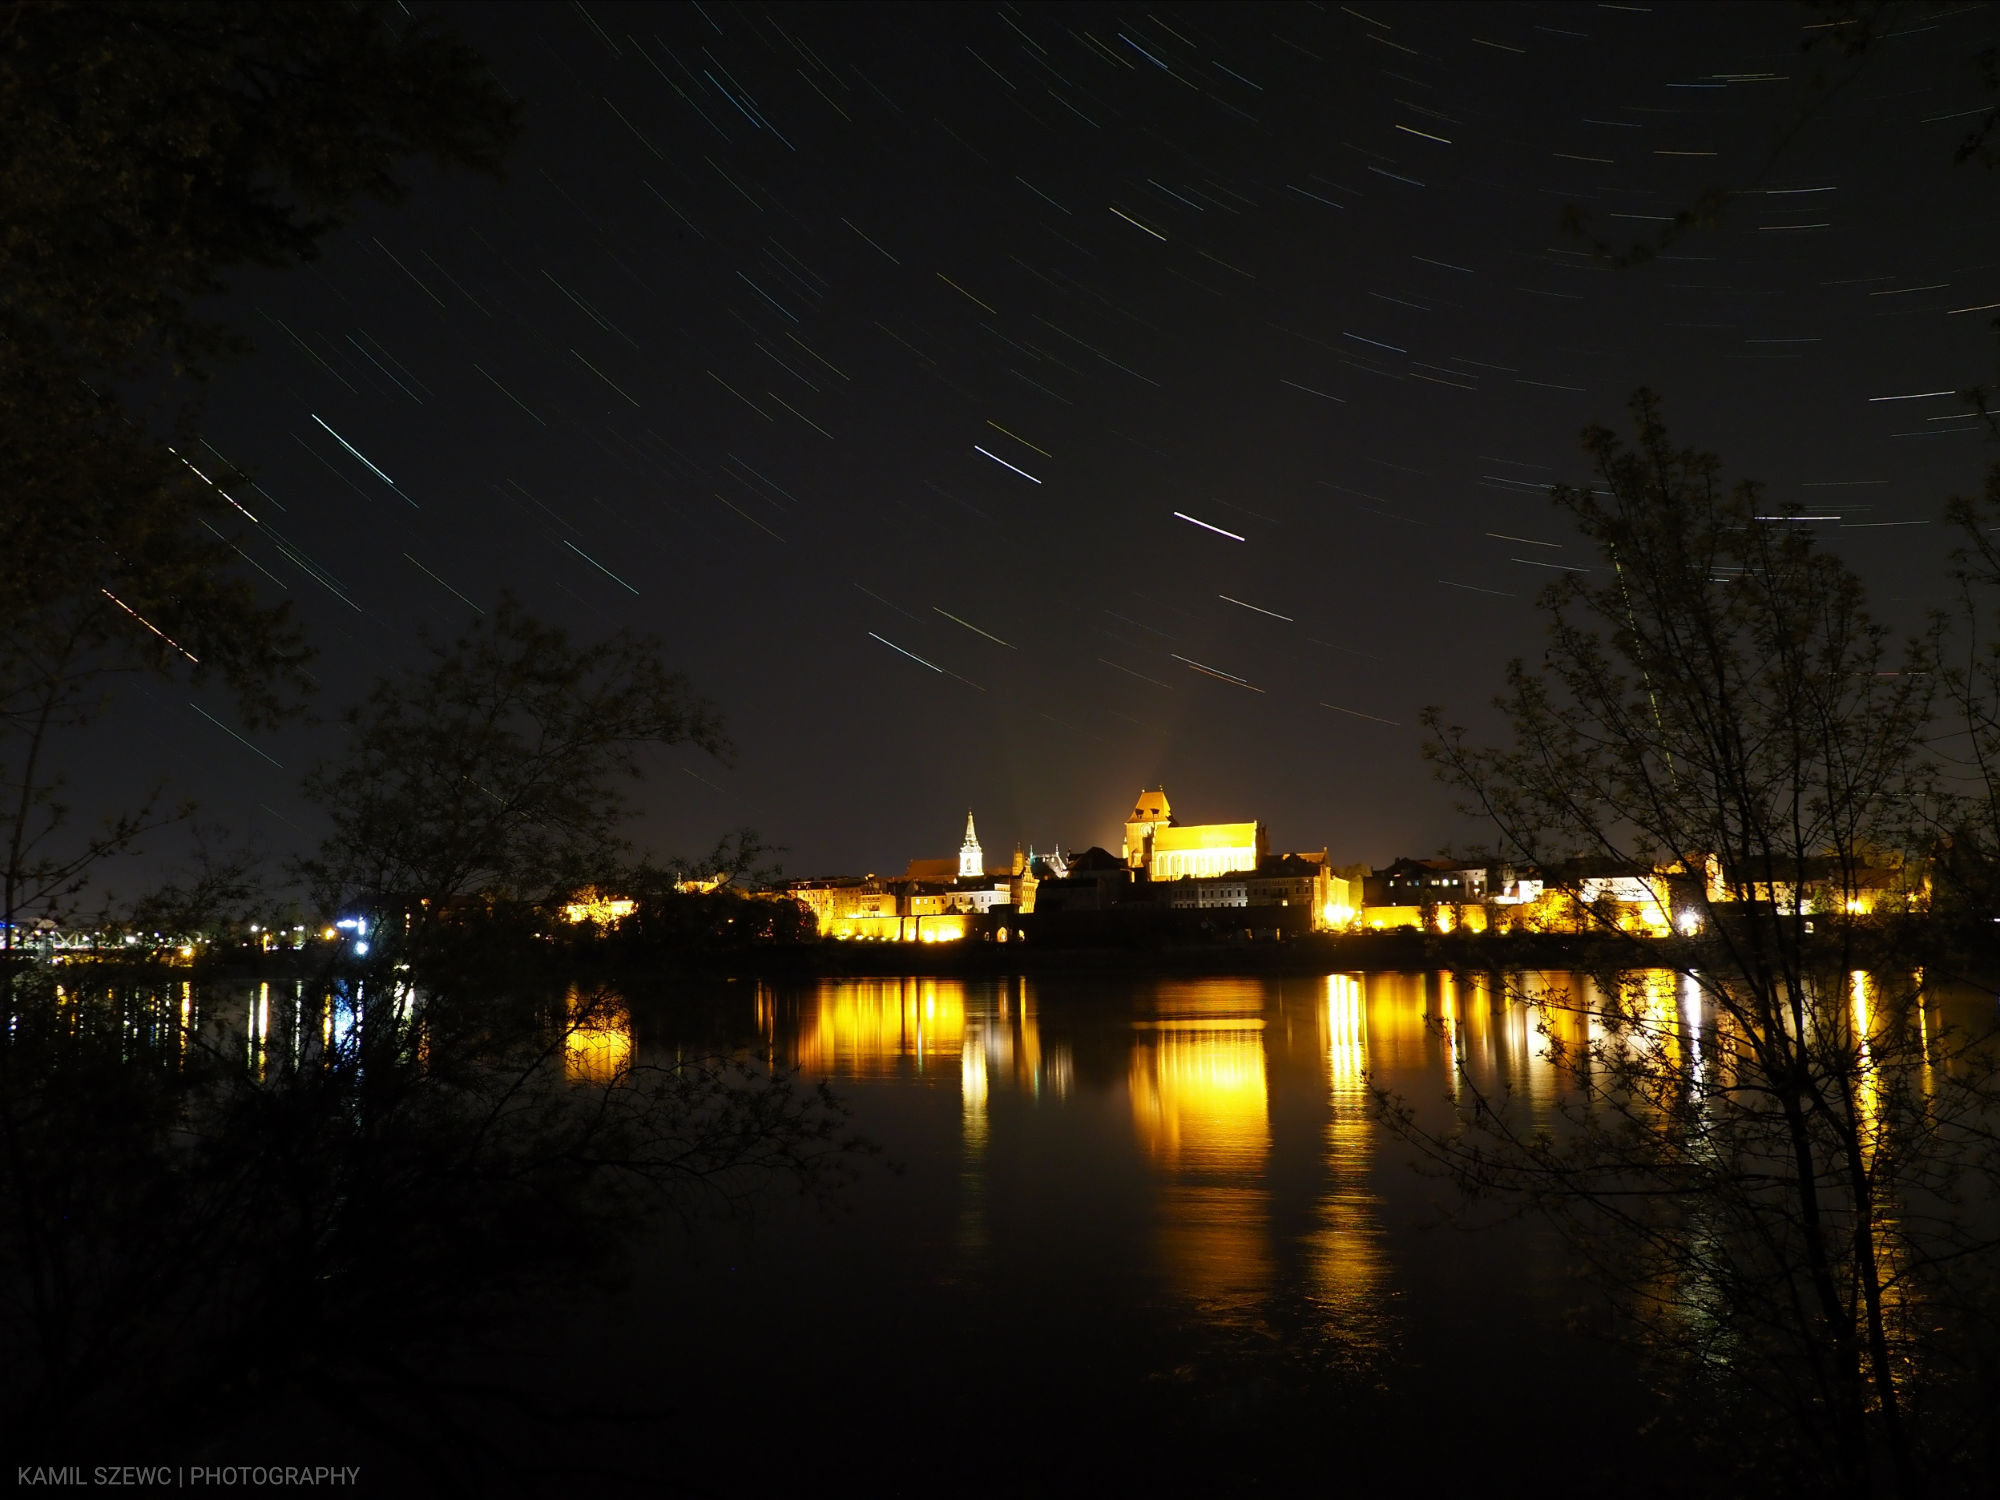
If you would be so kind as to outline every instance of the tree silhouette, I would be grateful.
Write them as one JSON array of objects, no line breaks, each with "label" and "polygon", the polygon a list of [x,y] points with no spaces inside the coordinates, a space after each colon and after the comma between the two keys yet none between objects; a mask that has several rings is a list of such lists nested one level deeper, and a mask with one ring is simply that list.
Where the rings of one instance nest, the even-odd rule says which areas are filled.
[{"label": "tree silhouette", "polygon": [[397,171],[412,156],[492,172],[518,127],[518,113],[472,51],[436,25],[388,4],[50,3],[7,5],[0,22],[0,426],[9,446],[10,480],[0,495],[0,534],[12,563],[0,575],[0,945],[18,916],[70,896],[92,862],[160,821],[156,801],[130,811],[79,843],[69,835],[53,741],[93,717],[112,678],[134,671],[186,672],[224,682],[251,723],[267,722],[299,700],[307,649],[287,607],[264,604],[233,547],[249,512],[229,496],[238,479],[196,445],[204,378],[245,346],[211,302],[238,267],[282,267],[306,260],[364,197],[394,201],[406,191]]},{"label": "tree silhouette", "polygon": [[[1694,1389],[1726,1393],[1738,1434],[1768,1425],[1774,1447],[1841,1491],[1914,1494],[1964,1461],[1964,1436],[1990,1418],[1997,1392],[1960,1329],[1991,1329],[1990,1289],[1978,1284],[2000,1242],[1990,1211],[2000,1099],[1982,1039],[1941,1035],[1919,972],[1898,961],[1895,924],[1874,872],[1931,805],[1924,749],[1935,680],[1920,649],[1898,663],[1852,572],[1746,484],[1725,490],[1715,457],[1672,446],[1651,393],[1638,394],[1631,447],[1599,427],[1584,435],[1597,483],[1553,492],[1600,564],[1547,589],[1548,644],[1539,662],[1513,662],[1500,700],[1512,743],[1484,748],[1432,709],[1430,756],[1498,835],[1497,856],[1552,871],[1611,946],[1595,982],[1573,986],[1518,976],[1508,990],[1530,1007],[1565,1097],[1551,1122],[1464,1077],[1452,1128],[1432,1131],[1400,1101],[1384,1100],[1390,1121],[1465,1188],[1540,1207],[1561,1224],[1646,1344]],[[1682,933],[1665,951],[1622,935],[1585,880],[1592,859],[1653,876]]]},{"label": "tree silhouette", "polygon": [[347,718],[349,741],[344,753],[307,777],[306,792],[326,809],[332,831],[304,872],[323,909],[364,913],[389,933],[406,932],[420,942],[462,897],[536,900],[608,877],[624,848],[625,788],[641,775],[643,749],[687,743],[714,755],[727,750],[716,711],[662,664],[662,642],[625,631],[593,644],[578,644],[560,629],[537,622],[508,597],[451,644],[434,648],[431,665],[380,685]]}]

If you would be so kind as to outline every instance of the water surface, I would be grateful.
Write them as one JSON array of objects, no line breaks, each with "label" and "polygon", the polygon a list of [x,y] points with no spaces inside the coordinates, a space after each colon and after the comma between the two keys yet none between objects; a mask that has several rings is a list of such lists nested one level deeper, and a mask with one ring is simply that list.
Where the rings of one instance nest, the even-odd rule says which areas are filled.
[{"label": "water surface", "polygon": [[[1627,1495],[1685,1491],[1671,1424],[1559,1237],[1539,1221],[1469,1210],[1376,1116],[1371,1086],[1405,1099],[1436,1127],[1468,1087],[1514,1098],[1531,1118],[1553,1119],[1564,1092],[1521,988],[1569,988],[1587,1008],[1592,982],[1563,973],[1466,979],[1446,973],[1372,973],[1300,978],[865,979],[633,989],[624,1014],[571,1037],[557,1087],[604,1086],[629,1066],[732,1045],[833,1088],[876,1153],[856,1158],[853,1179],[819,1198],[764,1194],[748,1221],[671,1229],[645,1241],[616,1293],[579,1295],[552,1327],[520,1330],[509,1373],[571,1401],[598,1483],[617,1491],[715,1493],[740,1489],[747,1472],[792,1481],[859,1480],[878,1493],[1293,1489],[1302,1474],[1326,1483],[1478,1483],[1518,1494],[1604,1483]],[[1643,978],[1647,1000],[1694,1035],[1709,1023],[1687,981],[1664,971]],[[1992,997],[1960,992],[1935,997],[1923,1026],[1990,1026]],[[285,1013],[263,990],[248,1005],[251,1055],[283,1045]],[[1855,977],[1856,1007],[1870,1005],[1870,981]]]},{"label": "water surface", "polygon": [[[1437,1444],[1542,1444],[1550,1415],[1596,1434],[1566,1460],[1577,1473],[1630,1476],[1646,1397],[1621,1351],[1568,1325],[1596,1317],[1591,1292],[1552,1233],[1530,1221],[1472,1230],[1449,1186],[1421,1173],[1370,1110],[1370,1080],[1442,1122],[1457,1072],[1547,1112],[1559,1088],[1527,1010],[1490,985],[1433,972],[1310,978],[843,980],[793,987],[741,986],[770,1061],[831,1081],[883,1153],[828,1209],[777,1206],[703,1265],[702,1357],[714,1382],[678,1383],[675,1398],[717,1431],[730,1426],[734,1402],[776,1393],[772,1420],[844,1465],[850,1440],[931,1455],[963,1445],[973,1487],[1044,1493],[1200,1476],[1229,1490],[1282,1484],[1305,1463],[1353,1478],[1431,1473]],[[642,1289],[635,1304],[654,1327],[689,1329],[672,1292],[650,1302]],[[641,1052],[650,1026],[644,1001],[634,1004]],[[925,1482],[890,1466],[914,1494]]]}]

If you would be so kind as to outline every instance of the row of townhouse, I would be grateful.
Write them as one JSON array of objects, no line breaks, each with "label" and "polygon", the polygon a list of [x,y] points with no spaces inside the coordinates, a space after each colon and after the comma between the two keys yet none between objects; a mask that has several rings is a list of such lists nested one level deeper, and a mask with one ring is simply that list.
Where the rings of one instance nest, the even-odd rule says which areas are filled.
[{"label": "row of townhouse", "polygon": [[1545,869],[1434,859],[1401,859],[1368,879],[1357,925],[1367,929],[1422,928],[1573,933],[1614,930],[1640,935],[1695,934],[1718,918],[1752,904],[1808,919],[1821,914],[1871,915],[1919,909],[1928,903],[1928,883],[1919,871],[1889,859],[1870,864],[1824,856],[1798,860],[1782,867],[1756,868],[1709,856],[1647,867],[1611,860],[1575,860]]}]

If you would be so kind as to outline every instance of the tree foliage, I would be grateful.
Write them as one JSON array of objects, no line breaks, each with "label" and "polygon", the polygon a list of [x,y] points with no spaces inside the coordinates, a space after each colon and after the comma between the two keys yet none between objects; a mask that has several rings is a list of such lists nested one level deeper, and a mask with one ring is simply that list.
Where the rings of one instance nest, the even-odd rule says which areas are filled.
[{"label": "tree foliage", "polygon": [[[1895,927],[1884,911],[1865,916],[1873,867],[1934,805],[1924,754],[1935,680],[1921,651],[1897,662],[1854,574],[1745,484],[1725,490],[1715,457],[1672,446],[1653,395],[1638,394],[1631,447],[1599,427],[1584,435],[1598,482],[1553,494],[1600,561],[1543,593],[1549,640],[1541,661],[1512,663],[1501,699],[1510,743],[1484,747],[1432,710],[1430,756],[1497,833],[1502,857],[1536,865],[1580,899],[1592,869],[1640,872],[1680,919],[1682,937],[1666,951],[1613,950],[1594,984],[1516,980],[1512,997],[1529,1005],[1564,1094],[1553,1116],[1462,1081],[1453,1127],[1431,1130],[1407,1106],[1388,1100],[1389,1119],[1465,1189],[1538,1206],[1556,1219],[1654,1351],[1694,1388],[1728,1398],[1738,1434],[1766,1421],[1801,1470],[1846,1492],[1920,1493],[1934,1474],[1960,1472],[1967,1424],[1990,1422],[2000,1390],[1964,1329],[1991,1329],[1998,1102],[1990,1060],[1971,1039],[1942,1036],[1920,972],[1896,968]],[[1616,943],[1608,901],[1579,901]]]},{"label": "tree foliage", "polygon": [[535,621],[510,597],[448,645],[435,647],[429,666],[381,683],[347,718],[349,742],[343,755],[310,774],[306,791],[325,808],[332,830],[305,872],[323,906],[428,922],[466,896],[537,900],[608,876],[623,850],[628,786],[642,775],[642,750],[686,743],[716,755],[728,750],[714,708],[662,665],[660,641],[623,631],[595,644],[575,644],[563,630]]},{"label": "tree foliage", "polygon": [[61,357],[70,369],[113,378],[142,378],[164,363],[195,371],[237,342],[202,300],[226,288],[225,273],[239,266],[283,267],[316,257],[320,243],[362,198],[398,202],[409,190],[398,173],[412,156],[493,172],[518,126],[518,109],[496,86],[478,55],[439,26],[390,4],[69,3],[11,4],[0,27],[0,120],[10,147],[0,167],[0,200],[8,205],[0,283],[9,340],[32,340],[31,354]]},{"label": "tree foliage", "polygon": [[240,566],[234,541],[257,517],[229,494],[238,477],[197,446],[202,376],[245,346],[212,300],[239,267],[282,267],[309,259],[363,198],[395,201],[406,191],[397,171],[412,156],[492,171],[518,127],[517,111],[469,48],[391,4],[10,3],[0,15],[0,381],[0,431],[8,440],[9,482],[0,495],[0,534],[15,565],[0,571],[0,840],[6,860],[3,920],[73,892],[78,871],[157,821],[150,807],[69,848],[51,738],[92,718],[110,678],[132,671],[186,671],[224,683],[252,723],[269,722],[303,693],[306,644],[287,606],[266,604]]},{"label": "tree foliage", "polygon": [[506,1493],[522,1480],[452,1418],[505,1402],[511,1420],[536,1417],[547,1392],[495,1378],[468,1388],[455,1372],[601,1281],[638,1230],[663,1214],[693,1222],[745,1206],[760,1193],[835,1179],[856,1146],[831,1095],[723,1049],[640,1047],[626,1000],[609,990],[413,992],[405,985],[342,983],[195,998],[73,989],[61,1005],[15,992],[0,1042],[0,1332],[11,1355],[1,1380],[19,1455],[57,1456],[110,1431],[167,1461],[199,1461],[219,1440],[256,1434],[274,1410],[422,1465],[435,1492]]},{"label": "tree foliage", "polygon": [[[1728,180],[1709,183],[1683,201],[1658,230],[1617,242],[1598,216],[1577,202],[1564,206],[1562,224],[1568,234],[1586,241],[1599,262],[1619,270],[1645,266],[1691,235],[1722,228],[1741,199],[1754,198],[1795,143],[1878,66],[1889,49],[1884,43],[1909,31],[1929,29],[1964,10],[1943,0],[1806,0],[1800,8],[1810,16],[1801,45],[1801,77],[1792,106],[1752,166]],[[1973,121],[1962,130],[1952,158],[1954,166],[1972,162],[1990,169],[2000,163],[2000,46],[1990,44],[1969,50],[1960,58],[1960,85],[1969,83],[1984,102],[1966,115]]]},{"label": "tree foliage", "polygon": [[2000,590],[2000,547],[1996,547],[1993,528],[2000,523],[2000,462],[1990,467],[1982,496],[1954,498],[1947,513],[1961,540],[1954,556],[1955,607],[1939,619],[1941,682],[1955,720],[1954,732],[1941,737],[1941,754],[1954,796],[1941,798],[1935,866],[1938,898],[1964,915],[1968,936],[1990,926],[1992,917],[2000,914],[2000,638],[1994,634],[1996,590]]},{"label": "tree foliage", "polygon": [[[1540,663],[1511,663],[1501,705],[1515,734],[1512,747],[1481,750],[1433,713],[1431,758],[1473,797],[1502,838],[1502,857],[1549,866],[1584,855],[1628,863],[1678,859],[1693,869],[1717,856],[1732,904],[1776,880],[1803,887],[1832,877],[1844,903],[1875,845],[1890,847],[1906,832],[1907,799],[1931,702],[1932,678],[1923,659],[1893,657],[1885,629],[1867,615],[1861,582],[1841,561],[1817,548],[1810,528],[1775,514],[1752,482],[1725,490],[1715,456],[1672,447],[1651,392],[1634,399],[1637,440],[1628,450],[1609,429],[1592,427],[1583,438],[1602,487],[1555,490],[1554,501],[1603,560],[1596,572],[1567,574],[1543,593],[1550,642]],[[1743,942],[1771,948],[1770,963],[1792,962],[1806,921],[1802,911],[1786,922],[1746,928]],[[1711,904],[1706,884],[1696,897],[1705,913]]]}]

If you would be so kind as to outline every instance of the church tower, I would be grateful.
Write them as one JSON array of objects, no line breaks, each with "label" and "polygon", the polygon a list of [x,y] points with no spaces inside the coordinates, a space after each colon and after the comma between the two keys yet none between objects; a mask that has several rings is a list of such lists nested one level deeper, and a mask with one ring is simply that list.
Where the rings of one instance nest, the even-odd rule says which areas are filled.
[{"label": "church tower", "polygon": [[969,808],[966,830],[959,856],[959,874],[960,878],[984,876],[983,852],[976,836],[972,812]]},{"label": "church tower", "polygon": [[1149,869],[1152,863],[1155,835],[1159,830],[1172,827],[1174,822],[1169,803],[1163,787],[1142,790],[1126,823],[1123,858],[1129,868],[1140,870]]}]

